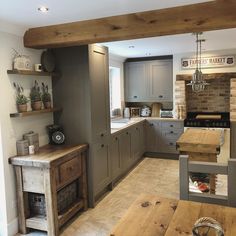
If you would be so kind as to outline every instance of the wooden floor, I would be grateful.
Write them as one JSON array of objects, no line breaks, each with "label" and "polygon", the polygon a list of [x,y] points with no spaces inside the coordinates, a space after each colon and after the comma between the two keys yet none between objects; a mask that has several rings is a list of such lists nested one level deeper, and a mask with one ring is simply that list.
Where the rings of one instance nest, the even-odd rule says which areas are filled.
[{"label": "wooden floor", "polygon": [[[134,200],[142,193],[156,194],[160,196],[178,199],[179,197],[179,161],[149,158],[145,158],[131,173],[116,186],[112,192],[108,193],[104,199],[93,209],[90,209],[73,220],[69,226],[65,228],[61,235],[64,236],[108,236],[110,231],[118,221],[125,213]],[[47,235],[44,233],[36,232],[29,235]],[[221,187],[224,187],[224,182],[220,181]]]}]

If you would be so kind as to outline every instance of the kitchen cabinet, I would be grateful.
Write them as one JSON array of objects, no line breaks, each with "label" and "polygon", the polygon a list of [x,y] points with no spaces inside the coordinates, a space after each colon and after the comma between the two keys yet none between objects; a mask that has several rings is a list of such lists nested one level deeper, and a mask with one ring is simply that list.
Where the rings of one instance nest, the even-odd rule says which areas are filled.
[{"label": "kitchen cabinet", "polygon": [[230,127],[231,125],[230,130],[230,141],[231,139],[230,144],[230,158],[236,158],[236,121],[232,121],[234,122],[231,122]]},{"label": "kitchen cabinet", "polygon": [[108,76],[109,72],[108,59],[108,50],[105,46],[91,45],[80,46],[64,48],[53,49],[56,60],[57,70],[61,75],[60,79],[53,81],[53,99],[55,106],[62,107],[63,111],[59,114],[55,114],[53,123],[62,124],[66,138],[67,144],[82,143],[88,143],[90,148],[88,162],[88,178],[89,200],[89,206],[93,207],[100,194],[107,186],[111,181],[109,149],[110,131],[109,96],[109,85]]},{"label": "kitchen cabinet", "polygon": [[183,132],[183,121],[170,121],[156,120],[150,119],[152,120],[147,120],[146,127],[146,152],[163,153],[178,154],[178,152],[176,149],[176,142],[180,136]]},{"label": "kitchen cabinet", "polygon": [[121,143],[120,150],[121,154],[122,166],[123,172],[126,172],[128,170],[132,163],[131,143],[131,134],[130,129],[126,129],[127,130],[123,130],[125,131],[121,133]]},{"label": "kitchen cabinet", "polygon": [[146,102],[169,101],[173,101],[173,77],[172,60],[152,60],[154,61],[130,62],[125,63],[125,98],[126,102]]},{"label": "kitchen cabinet", "polygon": [[151,62],[148,64],[149,70],[149,92],[150,98],[148,99],[155,101],[172,101],[173,99],[173,78],[172,65],[172,61],[170,60],[162,60],[164,61],[159,61]]},{"label": "kitchen cabinet", "polygon": [[111,166],[111,172],[112,180],[115,180],[122,172],[122,168],[121,151],[121,135],[113,135],[111,139],[110,148]]},{"label": "kitchen cabinet", "polygon": [[125,66],[125,96],[127,101],[133,101],[135,102],[142,101],[146,98],[147,94],[146,95],[147,89],[146,90],[147,69],[146,64],[142,62],[134,62],[130,63],[126,63]]}]

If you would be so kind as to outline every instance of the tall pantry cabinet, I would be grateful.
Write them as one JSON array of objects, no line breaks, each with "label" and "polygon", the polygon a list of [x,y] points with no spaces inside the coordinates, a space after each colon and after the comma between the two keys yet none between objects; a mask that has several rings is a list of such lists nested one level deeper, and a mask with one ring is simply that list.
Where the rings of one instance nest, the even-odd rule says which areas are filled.
[{"label": "tall pantry cabinet", "polygon": [[110,125],[109,102],[109,82],[108,48],[96,45],[87,45],[83,46],[54,49],[54,53],[56,58],[57,69],[62,74],[61,78],[53,82],[53,97],[55,106],[61,106],[63,109],[63,113],[55,115],[55,123],[63,125],[66,138],[66,142],[70,144],[89,143],[88,179],[89,195],[89,205],[94,207],[94,202],[96,198],[109,183],[111,176],[110,170],[109,149],[108,142],[110,138]]}]

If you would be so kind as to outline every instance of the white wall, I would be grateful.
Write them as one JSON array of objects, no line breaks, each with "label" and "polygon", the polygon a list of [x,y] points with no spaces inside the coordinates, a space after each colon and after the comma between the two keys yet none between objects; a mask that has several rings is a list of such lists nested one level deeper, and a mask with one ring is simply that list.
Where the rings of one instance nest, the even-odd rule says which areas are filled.
[{"label": "white wall", "polygon": [[121,78],[121,95],[122,107],[124,107],[124,64],[125,58],[123,57],[118,56],[113,54],[109,54],[109,66],[120,68]]},{"label": "white wall", "polygon": [[[173,55],[173,78],[175,82],[176,76],[178,74],[191,74],[195,71],[190,69],[188,69],[182,70],[181,65],[181,59],[184,58],[194,58],[196,54],[192,53],[186,53],[182,54],[177,54]],[[224,55],[236,55],[236,49],[231,49],[227,50],[223,50],[215,51],[204,52],[202,53],[202,57],[206,57]],[[203,74],[206,73],[213,73],[232,72],[236,72],[236,63],[235,66],[230,67],[214,68],[206,68],[208,69],[203,68],[202,70]]]},{"label": "white wall", "polygon": [[[0,210],[1,210],[0,221],[3,225],[0,226],[0,235],[14,235],[17,231],[17,212],[16,207],[15,184],[15,177],[12,166],[8,164],[8,157],[16,155],[16,140],[21,139],[22,135],[23,134],[31,130],[39,133],[40,146],[48,143],[48,139],[45,126],[53,123],[53,118],[52,114],[46,114],[32,117],[20,118],[9,118],[9,113],[16,112],[15,97],[15,92],[12,84],[14,81],[20,83],[25,89],[25,93],[28,94],[31,86],[33,85],[35,78],[40,84],[43,81],[48,84],[51,90],[51,78],[49,77],[26,76],[10,75],[7,74],[7,69],[12,69],[12,54],[13,56],[12,48],[15,48],[20,54],[29,55],[33,63],[40,63],[41,50],[27,49],[23,47],[23,40],[22,36],[18,36],[11,33],[2,32],[1,26],[0,28],[0,83],[0,94],[1,98],[0,107],[1,129],[2,145],[0,149],[0,172],[3,176],[5,185],[5,195],[2,191]],[[8,231],[4,233],[1,232],[1,229],[6,229],[6,226]],[[4,205],[6,205],[6,208],[4,212]],[[1,168],[4,170],[2,174]],[[2,176],[0,176],[0,177],[2,181]]]}]

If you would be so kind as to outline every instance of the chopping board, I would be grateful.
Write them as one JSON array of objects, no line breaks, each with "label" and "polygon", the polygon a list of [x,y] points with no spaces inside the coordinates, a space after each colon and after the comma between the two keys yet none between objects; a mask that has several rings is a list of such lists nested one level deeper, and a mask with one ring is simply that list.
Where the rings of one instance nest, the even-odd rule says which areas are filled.
[{"label": "chopping board", "polygon": [[198,115],[197,114],[196,119],[208,119],[217,120],[221,119],[221,115]]},{"label": "chopping board", "polygon": [[160,117],[160,112],[162,104],[160,103],[153,103],[152,106],[152,111],[151,116],[154,117]]}]

